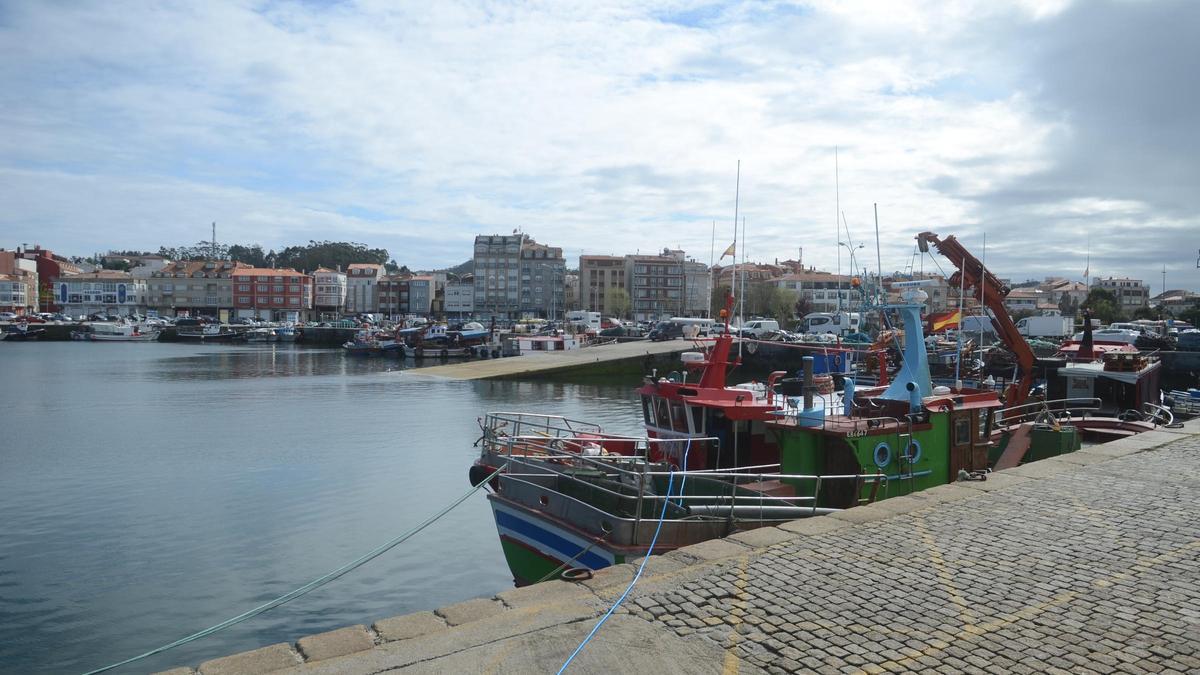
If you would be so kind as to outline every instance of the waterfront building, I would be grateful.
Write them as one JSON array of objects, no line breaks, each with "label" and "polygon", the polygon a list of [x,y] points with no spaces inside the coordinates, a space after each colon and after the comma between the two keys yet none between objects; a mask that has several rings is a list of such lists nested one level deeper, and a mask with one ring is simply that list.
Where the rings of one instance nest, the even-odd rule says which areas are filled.
[{"label": "waterfront building", "polygon": [[409,295],[409,301],[407,313],[428,317],[435,313],[434,302],[438,293],[444,286],[446,277],[444,272],[413,275],[408,281]]},{"label": "waterfront building", "polygon": [[369,263],[355,263],[348,266],[347,274],[347,290],[345,304],[345,313],[350,315],[379,312],[378,285],[385,275],[384,265]]},{"label": "waterfront building", "polygon": [[390,318],[402,317],[410,313],[410,274],[394,274],[383,277],[379,282],[377,290],[378,306],[378,312]]},{"label": "waterfront building", "polygon": [[339,317],[344,308],[347,296],[347,275],[339,270],[335,270],[322,267],[313,272],[314,293],[313,308],[320,319],[335,319]]},{"label": "waterfront building", "polygon": [[26,248],[17,252],[17,256],[35,263],[38,287],[35,311],[50,312],[60,312],[64,309],[56,301],[55,290],[52,282],[63,277],[78,274],[82,271],[80,267],[64,257],[35,245],[32,249]]},{"label": "waterfront building", "polygon": [[1182,289],[1167,290],[1151,299],[1151,304],[1173,314],[1200,307],[1200,293]]},{"label": "waterfront building", "polygon": [[480,235],[475,238],[473,259],[474,267],[474,305],[476,313],[483,316],[505,319],[517,318],[520,306],[519,279],[521,246],[525,238],[522,234],[507,235]]},{"label": "waterfront building", "polygon": [[253,269],[244,263],[221,260],[203,260],[199,261],[180,261],[169,263],[160,270],[152,273],[147,282],[147,307],[165,316],[208,316],[224,322],[229,320],[234,309],[232,277],[236,270]]},{"label": "waterfront building", "polygon": [[238,318],[252,318],[271,321],[300,321],[308,318],[313,308],[313,277],[293,269],[280,269],[244,267],[234,270],[234,307]]},{"label": "waterfront building", "polygon": [[61,312],[72,317],[85,317],[93,314],[122,317],[145,314],[148,305],[147,294],[147,280],[133,277],[130,273],[116,270],[99,270],[99,271],[61,277],[53,283],[56,304],[61,308]]},{"label": "waterfront building", "polygon": [[1150,287],[1141,280],[1126,278],[1116,278],[1110,277],[1102,279],[1098,277],[1092,280],[1092,288],[1099,288],[1111,292],[1116,298],[1118,307],[1122,313],[1129,314],[1138,309],[1148,306],[1150,295]]},{"label": "waterfront building", "polygon": [[456,281],[449,281],[445,284],[443,307],[446,316],[464,320],[472,316],[474,312],[474,276],[469,274]]},{"label": "waterfront building", "polygon": [[0,249],[0,311],[10,312],[20,315],[38,312],[39,288],[36,261],[21,258],[17,253]]},{"label": "waterfront building", "polygon": [[693,260],[686,260],[683,264],[684,286],[683,316],[709,316],[712,290],[712,278],[709,266]]},{"label": "waterfront building", "polygon": [[625,257],[627,286],[631,300],[631,312],[634,320],[640,321],[660,319],[684,314],[684,260],[682,251],[664,250],[664,255],[634,255]]},{"label": "waterfront building", "polygon": [[801,271],[791,272],[769,282],[777,287],[794,293],[797,299],[802,298],[808,302],[812,312],[832,312],[840,310],[851,310],[858,302],[858,298],[852,296],[851,275],[841,275],[812,269]]},{"label": "waterfront building", "polygon": [[621,256],[597,255],[581,255],[579,265],[579,305],[586,311],[598,312],[605,316],[615,316],[615,310],[607,305],[609,289],[619,289],[626,292],[626,279],[625,258]]},{"label": "waterfront building", "polygon": [[523,316],[547,318],[553,320],[562,316],[565,311],[565,261],[561,248],[540,244],[527,237],[521,248],[519,273],[520,277],[520,311]]}]

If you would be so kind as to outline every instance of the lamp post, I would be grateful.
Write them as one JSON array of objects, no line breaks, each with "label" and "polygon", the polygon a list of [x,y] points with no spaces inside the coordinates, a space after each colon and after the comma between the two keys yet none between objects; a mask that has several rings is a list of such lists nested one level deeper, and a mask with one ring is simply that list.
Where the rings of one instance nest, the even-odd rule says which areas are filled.
[{"label": "lamp post", "polygon": [[[838,241],[839,247],[846,247],[849,253],[850,265],[851,270],[855,268],[854,251],[858,249],[862,249],[864,246],[861,242],[857,247],[852,246],[846,242]],[[839,279],[837,283],[837,311],[841,312],[842,304],[842,295],[841,280]],[[839,266],[839,277],[840,275],[840,264]]]}]

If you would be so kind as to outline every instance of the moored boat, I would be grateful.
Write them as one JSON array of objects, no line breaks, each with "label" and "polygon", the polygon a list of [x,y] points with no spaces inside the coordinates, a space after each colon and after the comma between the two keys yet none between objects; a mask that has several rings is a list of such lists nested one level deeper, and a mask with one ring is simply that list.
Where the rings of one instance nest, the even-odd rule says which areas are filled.
[{"label": "moored boat", "polygon": [[109,323],[92,323],[87,330],[79,331],[72,331],[71,336],[73,340],[80,340],[100,342],[148,342],[157,341],[160,332],[156,329],[144,330],[137,324]]}]

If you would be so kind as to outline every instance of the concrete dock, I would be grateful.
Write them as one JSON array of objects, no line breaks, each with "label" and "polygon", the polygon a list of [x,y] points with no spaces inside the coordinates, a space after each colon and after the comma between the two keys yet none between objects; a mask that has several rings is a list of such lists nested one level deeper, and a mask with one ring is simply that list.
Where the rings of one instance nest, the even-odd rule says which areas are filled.
[{"label": "concrete dock", "polygon": [[[417,374],[462,380],[511,378],[532,379],[552,375],[556,376],[585,371],[591,374],[632,370],[637,374],[648,373],[657,363],[677,370],[683,368],[676,355],[685,351],[695,351],[699,349],[692,341],[677,339],[659,342],[645,340],[594,346],[571,350],[532,353],[508,358],[473,360],[423,368],[413,372]],[[608,368],[596,368],[596,364],[606,364]]]},{"label": "concrete dock", "polygon": [[[1177,429],[1164,429],[990,475],[986,481],[957,483],[827,516],[751,531],[652,557],[635,589],[572,663],[570,672],[741,673],[761,672],[872,673],[917,671],[955,673],[1186,673],[1200,670],[1200,419]],[[628,585],[637,567],[629,563],[602,570],[585,583],[548,582],[438,609],[354,626],[199,664],[201,675],[283,672],[297,673],[464,672],[497,673],[556,672]],[[180,667],[170,675],[191,675],[198,671]]]}]

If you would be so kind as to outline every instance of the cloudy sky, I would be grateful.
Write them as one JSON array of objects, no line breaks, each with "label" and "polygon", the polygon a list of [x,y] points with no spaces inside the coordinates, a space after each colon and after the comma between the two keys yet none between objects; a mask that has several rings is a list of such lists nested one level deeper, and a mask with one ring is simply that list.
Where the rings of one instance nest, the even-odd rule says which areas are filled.
[{"label": "cloudy sky", "polygon": [[[707,263],[715,220],[719,252],[732,238],[737,162],[741,161],[740,207],[750,259],[796,258],[827,269],[836,267],[838,202],[861,266],[875,266],[873,204],[878,204],[884,270],[937,267],[913,256],[915,233],[955,234],[979,254],[986,234],[988,267],[1008,277],[1082,276],[1090,237],[1092,275],[1133,275],[1160,289],[1165,264],[1168,287],[1200,288],[1200,103],[1200,2],[945,1],[692,3],[687,1],[478,3],[318,2],[105,2],[0,2],[0,247],[36,242],[67,254],[195,243],[216,220],[220,241],[278,247],[314,239],[353,240],[384,248],[411,267],[444,267],[469,258],[474,234],[525,232],[574,256],[680,248]],[[835,189],[835,147],[841,188]]]}]

